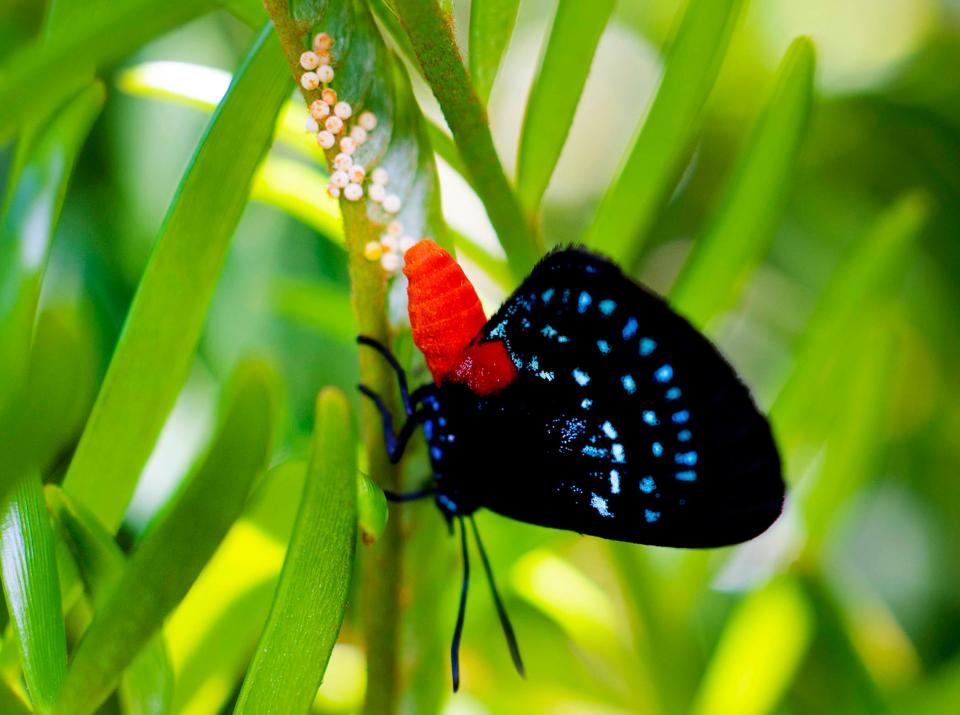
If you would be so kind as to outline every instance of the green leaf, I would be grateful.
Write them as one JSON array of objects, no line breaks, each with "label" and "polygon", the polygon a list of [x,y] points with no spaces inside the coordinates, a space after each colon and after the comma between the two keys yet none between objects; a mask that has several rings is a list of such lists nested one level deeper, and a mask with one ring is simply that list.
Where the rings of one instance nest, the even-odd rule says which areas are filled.
[{"label": "green leaf", "polygon": [[182,489],[153,522],[128,560],[127,568],[95,614],[74,655],[56,712],[71,715],[90,713],[114,690],[122,673],[159,628],[166,616],[181,600],[240,513],[253,480],[270,455],[275,412],[274,375],[263,363],[242,363],[225,391],[223,415],[210,447],[186,481]]},{"label": "green leaf", "polygon": [[99,395],[64,482],[64,488],[86,505],[109,530],[117,528],[141,471],[181,387],[186,379],[209,304],[235,228],[246,203],[252,177],[272,138],[275,117],[291,89],[277,40],[268,26],[254,43],[222,103],[214,114],[186,172],[166,218],[152,256],[142,278]]},{"label": "green leaf", "polygon": [[813,634],[814,623],[813,612],[802,590],[790,580],[780,579],[746,597],[728,621],[705,673],[701,687],[691,712],[697,715],[764,715],[773,711],[792,681],[806,653]]},{"label": "green leaf", "polygon": [[0,478],[0,499],[20,476],[36,470],[45,470],[56,457],[79,434],[96,390],[97,368],[91,334],[92,327],[82,314],[66,307],[54,310],[45,310],[38,317],[30,356],[31,360],[24,389],[10,425],[0,433],[0,464],[5,465]]},{"label": "green leaf", "polygon": [[663,76],[648,113],[616,177],[609,187],[585,236],[585,243],[610,255],[629,270],[636,267],[657,212],[668,197],[682,169],[700,126],[702,110],[713,86],[744,0],[689,0],[666,57]]},{"label": "green leaf", "polygon": [[356,456],[351,414],[345,396],[334,388],[321,390],[317,400],[312,454],[299,510],[269,618],[251,663],[237,702],[234,713],[307,712],[314,699],[344,618],[356,547]]},{"label": "green leaf", "polygon": [[0,555],[4,593],[19,647],[23,673],[33,705],[40,712],[50,711],[64,682],[67,662],[66,638],[53,535],[43,498],[43,488],[38,474],[33,473],[21,479],[4,510],[2,518],[2,549]]},{"label": "green leaf", "polygon": [[485,104],[488,100],[497,72],[515,26],[520,0],[473,0],[470,6],[469,49],[469,62],[471,77],[480,100]]},{"label": "green leaf", "polygon": [[851,328],[860,323],[865,305],[875,303],[877,298],[890,291],[894,280],[901,276],[904,259],[928,218],[930,207],[925,194],[914,192],[904,195],[878,217],[874,223],[852,246],[834,272],[819,298],[813,312],[804,329],[802,339],[795,349],[794,367],[771,408],[774,425],[781,438],[794,441],[808,431],[805,425],[811,423],[830,425],[822,416],[823,402],[810,402],[809,395],[824,393],[823,379],[828,367],[834,363],[838,355],[836,346],[844,343]]},{"label": "green leaf", "polygon": [[[0,115],[0,139],[8,137],[14,128],[29,118],[45,116],[84,84],[95,69],[122,57],[151,39],[215,7],[214,3],[203,0],[174,0],[158,4],[151,0],[127,0],[123,2],[99,2],[85,12],[71,15],[69,31],[58,31],[54,41],[37,40],[31,45],[13,54],[0,68],[0,103],[5,109]],[[63,72],[65,56],[71,58],[70,72]]]},{"label": "green leaf", "polygon": [[166,621],[163,631],[177,669],[173,712],[219,713],[236,694],[268,616],[303,489],[307,463],[298,460],[284,462],[272,468],[255,484],[241,518],[235,523],[182,602]]},{"label": "green leaf", "polygon": [[537,211],[559,158],[568,134],[602,34],[615,5],[615,0],[584,2],[580,0],[560,0],[539,69],[529,93],[519,142],[517,162],[517,192],[526,209],[533,214]]},{"label": "green leaf", "polygon": [[42,130],[20,145],[15,169],[7,180],[9,188],[0,219],[0,429],[7,430],[6,416],[11,404],[18,402],[30,359],[30,348],[41,284],[68,183],[77,156],[95,119],[104,105],[104,87],[96,82],[71,99]]},{"label": "green leaf", "polygon": [[[52,485],[46,487],[46,502],[57,524],[58,530],[71,552],[87,592],[91,595],[95,611],[107,602],[109,594],[120,580],[125,566],[125,556],[112,537],[92,515],[60,489]],[[157,635],[148,642],[123,674],[119,692],[124,712],[139,715],[159,715],[170,711],[173,692],[173,676],[163,636]]]},{"label": "green leaf", "polygon": [[740,291],[747,276],[767,250],[788,189],[792,173],[807,124],[813,97],[815,56],[813,46],[809,38],[798,38],[790,46],[780,66],[775,87],[738,161],[720,208],[704,235],[697,240],[671,292],[671,302],[679,312],[698,325],[731,305]]}]

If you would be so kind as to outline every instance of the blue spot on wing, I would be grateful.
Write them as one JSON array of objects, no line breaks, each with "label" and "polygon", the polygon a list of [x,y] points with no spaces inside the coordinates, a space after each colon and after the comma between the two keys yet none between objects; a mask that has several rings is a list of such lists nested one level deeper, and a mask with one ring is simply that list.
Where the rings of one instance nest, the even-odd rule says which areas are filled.
[{"label": "blue spot on wing", "polygon": [[602,314],[608,316],[612,314],[616,307],[616,302],[609,299],[605,299],[600,302],[598,307]]}]

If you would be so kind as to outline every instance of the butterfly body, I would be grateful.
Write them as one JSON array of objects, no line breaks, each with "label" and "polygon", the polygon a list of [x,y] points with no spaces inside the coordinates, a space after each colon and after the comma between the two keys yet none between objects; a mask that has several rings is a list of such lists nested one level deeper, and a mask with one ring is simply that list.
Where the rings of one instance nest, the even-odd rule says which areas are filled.
[{"label": "butterfly body", "polygon": [[[584,251],[571,249],[550,254],[461,351],[462,356],[486,347],[495,361],[509,359],[513,375],[497,389],[482,395],[472,388],[469,376],[456,375],[456,360],[426,396],[423,425],[433,467],[438,507],[451,516],[470,514],[480,506],[518,520],[607,538],[648,544],[691,547],[719,546],[749,539],[765,530],[781,512],[783,489],[777,452],[766,419],[757,411],[745,386],[710,343],[657,297],[624,276],[612,263]],[[489,368],[475,359],[470,369],[479,373]]]},{"label": "butterfly body", "polygon": [[779,457],[769,425],[735,372],[709,341],[658,297],[627,277],[611,261],[581,249],[556,250],[547,256],[488,321],[475,292],[455,260],[432,241],[421,241],[405,253],[410,318],[414,342],[424,355],[434,381],[408,394],[405,375],[386,347],[366,337],[358,341],[379,351],[397,372],[407,419],[398,434],[380,397],[362,385],[360,389],[376,404],[382,416],[386,448],[391,459],[398,461],[413,431],[422,427],[433,472],[432,483],[420,491],[387,497],[402,502],[431,495],[449,523],[460,527],[464,580],[451,654],[454,690],[459,682],[458,646],[464,618],[469,570],[465,520],[471,523],[514,663],[522,673],[519,650],[471,515],[481,507],[519,521],[627,542],[676,547],[715,547],[746,541],[765,531],[781,513],[784,496]]}]

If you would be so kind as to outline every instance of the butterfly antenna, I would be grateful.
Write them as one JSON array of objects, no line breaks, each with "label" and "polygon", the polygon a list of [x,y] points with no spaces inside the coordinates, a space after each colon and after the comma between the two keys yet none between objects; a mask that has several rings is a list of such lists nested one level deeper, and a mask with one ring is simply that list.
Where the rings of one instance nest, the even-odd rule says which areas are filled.
[{"label": "butterfly antenna", "polygon": [[474,519],[470,516],[470,521],[494,602],[514,665],[521,676],[525,678],[525,671],[514,630],[498,592],[490,563],[480,537],[479,531]]},{"label": "butterfly antenna", "polygon": [[456,624],[451,647],[451,664],[453,687],[454,692],[458,692],[460,679],[459,666],[459,649],[465,617],[465,613],[469,579],[469,563],[466,530],[462,516],[459,520],[461,540],[463,567],[463,579]]}]

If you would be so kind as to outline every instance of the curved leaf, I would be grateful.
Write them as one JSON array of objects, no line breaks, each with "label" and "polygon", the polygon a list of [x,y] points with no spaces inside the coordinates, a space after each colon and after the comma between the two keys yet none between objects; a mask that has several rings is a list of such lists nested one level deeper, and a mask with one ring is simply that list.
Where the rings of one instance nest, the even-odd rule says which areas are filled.
[{"label": "curved leaf", "polygon": [[271,451],[275,404],[272,371],[259,362],[241,365],[226,391],[222,420],[209,448],[179,492],[148,529],[128,561],[127,567],[96,613],[75,653],[55,712],[76,715],[92,712],[114,689],[122,673],[186,593],[243,508],[252,481],[264,465]]},{"label": "curved leaf", "polygon": [[2,569],[3,588],[20,650],[20,657],[27,688],[35,708],[42,712],[49,712],[65,679],[67,659],[66,639],[52,529],[43,499],[43,488],[38,474],[33,473],[20,480],[2,515],[0,565]]},{"label": "curved leaf", "polygon": [[314,699],[344,618],[356,547],[356,454],[351,433],[352,418],[345,396],[335,389],[323,389],[317,399],[312,454],[299,510],[269,618],[251,663],[235,708],[234,713],[290,713],[307,711]]},{"label": "curved leaf", "polygon": [[707,319],[730,305],[742,286],[745,277],[766,251],[773,234],[773,225],[779,215],[808,120],[814,89],[814,48],[809,38],[799,38],[792,43],[781,64],[776,85],[739,159],[720,209],[704,235],[697,240],[671,292],[671,301],[678,311],[696,324],[703,325]]},{"label": "curved leaf", "polygon": [[[103,105],[105,88],[97,82],[74,97],[36,134],[20,148],[16,166],[9,179],[9,194],[5,197],[0,225],[0,432],[6,432],[9,407],[19,401],[28,366],[40,287],[72,168],[93,122]],[[4,478],[14,479],[11,470],[4,470]]]},{"label": "curved leaf", "polygon": [[584,243],[610,255],[629,269],[634,268],[639,260],[650,228],[659,209],[669,195],[680,172],[700,125],[702,110],[713,86],[744,0],[689,0],[666,57],[663,76],[652,104],[618,174],[609,187],[585,236]]},{"label": "curved leaf", "polygon": [[[59,532],[69,548],[83,580],[85,589],[91,595],[95,611],[103,606],[112,590],[120,580],[125,566],[125,556],[110,534],[106,532],[96,519],[58,487],[48,486],[45,491],[47,505],[56,521]],[[163,637],[158,634],[147,643],[124,673],[119,692],[124,711],[133,715],[159,715],[170,711],[173,692],[173,676]]]},{"label": "curved leaf", "polygon": [[471,77],[480,99],[485,104],[488,99],[503,56],[509,43],[516,21],[520,0],[472,0],[470,7],[469,50],[469,62]]},{"label": "curved leaf", "polygon": [[518,149],[517,164],[517,192],[527,211],[536,212],[557,164],[567,137],[602,34],[615,5],[615,0],[584,2],[580,0],[560,0],[540,66],[528,96]]},{"label": "curved leaf", "polygon": [[118,527],[142,469],[188,372],[210,301],[236,225],[246,203],[252,177],[272,138],[275,116],[290,92],[276,38],[267,27],[252,46],[226,97],[215,112],[181,182],[135,296],[120,339],[92,413],[64,481],[64,488],[88,507],[109,530]]}]

